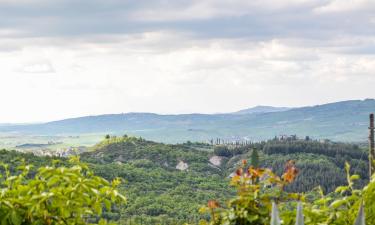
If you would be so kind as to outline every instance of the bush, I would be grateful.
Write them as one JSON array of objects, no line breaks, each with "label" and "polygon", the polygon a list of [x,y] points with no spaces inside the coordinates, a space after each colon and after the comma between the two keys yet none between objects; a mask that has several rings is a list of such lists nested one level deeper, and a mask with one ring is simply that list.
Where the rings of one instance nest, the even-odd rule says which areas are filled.
[{"label": "bush", "polygon": [[[363,200],[365,204],[366,220],[368,224],[375,224],[374,214],[375,210],[375,206],[374,202],[375,198],[374,192],[375,188],[375,175],[372,179],[368,186],[361,190],[354,189],[354,181],[360,178],[358,175],[349,175],[350,167],[347,163],[345,167],[347,174],[347,185],[338,187],[335,192],[327,195],[323,194],[322,190],[318,188],[307,194],[286,192],[285,189],[296,177],[298,170],[295,166],[294,161],[288,161],[283,176],[279,177],[270,170],[251,167],[249,168],[240,168],[236,171],[236,175],[232,179],[231,184],[237,188],[237,196],[229,201],[227,207],[221,207],[218,201],[212,200],[208,202],[207,206],[201,208],[201,213],[210,213],[210,221],[200,221],[200,225],[269,225],[271,220],[272,203],[277,203],[283,225],[296,225],[296,207],[298,202],[302,202],[304,209],[303,211],[305,219],[304,224],[309,225],[323,224],[330,225],[353,225],[358,212],[358,208]],[[243,167],[247,164],[244,160]]]},{"label": "bush", "polygon": [[84,164],[79,162],[78,158],[71,158],[72,167],[64,167],[48,166],[39,168],[37,172],[31,179],[27,179],[31,166],[24,164],[18,167],[18,172],[12,175],[7,165],[3,164],[4,172],[0,184],[1,188],[0,193],[0,216],[2,225],[47,224],[87,224],[88,221],[101,224],[106,224],[105,220],[100,218],[104,207],[109,212],[115,203],[124,203],[126,199],[116,189],[120,182],[118,179],[109,182],[102,178],[94,175],[90,169]]},{"label": "bush", "polygon": [[218,156],[227,157],[231,157],[232,155],[232,153],[228,147],[223,145],[218,145],[220,146],[215,146],[214,149],[214,154]]}]

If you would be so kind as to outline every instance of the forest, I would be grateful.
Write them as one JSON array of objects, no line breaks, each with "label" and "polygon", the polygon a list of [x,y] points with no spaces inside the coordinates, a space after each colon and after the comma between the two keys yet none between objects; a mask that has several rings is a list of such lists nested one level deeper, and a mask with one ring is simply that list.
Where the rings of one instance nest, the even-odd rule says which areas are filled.
[{"label": "forest", "polygon": [[[227,200],[236,197],[236,188],[231,185],[231,181],[244,160],[253,168],[264,168],[268,170],[272,170],[275,176],[281,176],[285,171],[285,163],[293,159],[299,172],[290,183],[284,184],[283,191],[290,193],[313,193],[319,186],[322,193],[329,193],[334,192],[336,188],[347,184],[347,178],[346,173],[357,174],[360,178],[353,184],[353,188],[361,189],[368,183],[366,151],[357,145],[325,141],[307,140],[280,140],[276,139],[248,144],[243,146],[227,145],[218,145],[214,146],[202,143],[164,144],[124,135],[120,137],[108,136],[102,141],[94,146],[87,152],[81,154],[79,163],[85,165],[86,169],[92,171],[92,176],[109,181],[116,181],[116,189],[121,195],[126,197],[126,204],[113,205],[107,210],[103,203],[103,208],[100,212],[100,218],[121,224],[182,224],[187,223],[196,224],[204,220],[209,221],[212,215],[199,212],[199,209],[213,199],[225,207]],[[0,155],[3,163],[7,165],[7,171],[20,175],[19,169],[23,165],[33,165],[22,179],[32,179],[39,176],[40,168],[51,168],[75,166],[70,159],[55,157],[43,157],[11,151],[1,150]],[[214,163],[210,160],[215,156],[221,163]],[[99,223],[99,213],[94,213],[98,218],[90,219]],[[349,172],[344,169],[346,164],[351,166]],[[181,163],[186,165],[185,169],[177,167]],[[2,179],[5,189],[6,175]]]}]

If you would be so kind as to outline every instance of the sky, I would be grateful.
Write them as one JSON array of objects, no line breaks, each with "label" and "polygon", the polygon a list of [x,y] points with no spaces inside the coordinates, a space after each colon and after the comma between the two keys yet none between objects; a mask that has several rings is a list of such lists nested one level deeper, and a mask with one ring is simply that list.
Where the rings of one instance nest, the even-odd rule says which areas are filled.
[{"label": "sky", "polygon": [[53,0],[0,0],[0,98],[1,102],[0,123],[37,122],[89,115],[130,112],[152,112],[165,114],[230,112],[258,105],[298,107],[352,99],[375,98],[375,0],[170,0]]}]

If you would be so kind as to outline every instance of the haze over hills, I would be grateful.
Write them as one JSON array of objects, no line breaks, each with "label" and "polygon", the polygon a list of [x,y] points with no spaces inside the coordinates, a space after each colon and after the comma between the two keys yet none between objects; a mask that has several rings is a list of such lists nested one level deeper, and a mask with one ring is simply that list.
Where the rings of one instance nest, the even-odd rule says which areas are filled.
[{"label": "haze over hills", "polygon": [[289,109],[285,108],[261,107],[240,111],[236,113],[220,114],[196,114],[162,115],[150,113],[137,113],[115,114],[82,117],[31,125],[5,125],[0,127],[0,132],[4,134],[47,135],[71,135],[94,134],[127,134],[145,137],[152,140],[172,143],[189,141],[205,141],[218,137],[230,140],[238,139],[255,140],[262,140],[274,137],[275,135],[290,134],[296,134],[300,136],[310,136],[317,139],[328,139],[344,141],[365,141],[367,137],[368,114],[375,111],[375,100],[370,98],[365,100],[353,100],[314,106]]},{"label": "haze over hills", "polygon": [[250,108],[241,110],[233,113],[234,114],[243,114],[264,113],[275,112],[279,112],[286,111],[291,109],[293,108],[286,107],[282,107],[264,106],[258,106]]}]

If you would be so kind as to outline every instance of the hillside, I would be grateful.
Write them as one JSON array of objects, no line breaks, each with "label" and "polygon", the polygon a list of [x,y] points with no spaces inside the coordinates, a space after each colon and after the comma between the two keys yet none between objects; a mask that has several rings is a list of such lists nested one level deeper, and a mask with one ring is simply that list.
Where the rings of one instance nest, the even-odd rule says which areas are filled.
[{"label": "hillside", "polygon": [[[367,170],[366,152],[355,145],[339,143],[297,140],[270,140],[265,142],[253,143],[246,146],[214,146],[198,143],[189,143],[174,145],[158,143],[140,138],[122,136],[124,137],[110,137],[95,145],[87,152],[81,154],[81,160],[88,162],[96,174],[109,180],[119,177],[125,181],[120,188],[126,195],[129,203],[124,207],[112,213],[105,213],[106,217],[116,220],[125,221],[129,218],[141,218],[149,224],[160,222],[164,224],[177,224],[172,221],[195,221],[202,216],[197,212],[201,205],[205,205],[209,199],[217,199],[225,206],[224,199],[234,195],[234,189],[229,186],[229,177],[238,167],[244,159],[251,161],[253,149],[258,149],[259,161],[259,166],[271,168],[279,175],[283,173],[285,162],[291,159],[295,160],[300,172],[295,182],[286,188],[289,190],[303,192],[308,191],[321,184],[324,191],[332,191],[337,186],[345,183],[344,162],[348,161],[352,166],[352,173],[360,174],[364,179],[360,180],[359,185],[366,183]],[[18,159],[22,158],[36,166],[51,164],[55,158],[45,157],[37,157],[30,154],[25,154],[14,152],[0,151],[0,157],[2,161],[13,165],[21,163]],[[64,158],[60,158],[61,163],[66,163]]]},{"label": "hillside", "polygon": [[[42,124],[26,125],[0,126],[0,133],[5,134],[38,135],[74,135],[95,134],[99,137],[106,133],[115,134],[125,133],[146,138],[151,140],[172,143],[179,143],[187,141],[206,141],[217,137],[230,140],[238,139],[257,140],[265,140],[281,134],[296,134],[300,136],[308,135],[316,139],[326,138],[339,141],[365,141],[367,136],[368,113],[375,112],[375,99],[357,100],[340,102],[309,107],[296,108],[286,111],[276,112],[241,114],[194,114],[172,115],[161,115],[149,113],[134,113],[92,116],[62,120]],[[99,140],[93,139],[91,143]]]},{"label": "hillside", "polygon": [[[129,198],[129,205],[124,209],[123,214],[131,217],[139,215],[151,218],[185,218],[190,219],[199,217],[197,210],[210,199],[217,199],[221,202],[227,196],[234,195],[233,190],[228,184],[230,175],[234,172],[244,158],[251,162],[252,149],[258,149],[259,159],[259,165],[271,168],[278,174],[282,174],[284,170],[284,165],[288,160],[293,159],[300,170],[300,174],[292,185],[288,186],[288,190],[306,192],[321,184],[324,191],[333,191],[336,186],[345,184],[344,162],[348,161],[352,166],[352,172],[366,178],[367,172],[366,152],[355,145],[336,143],[321,143],[317,141],[305,141],[301,140],[289,141],[271,140],[266,142],[254,143],[247,146],[228,147],[229,155],[221,156],[212,146],[196,143],[188,143],[176,145],[169,145],[132,137],[113,137],[103,141],[92,148],[90,152],[83,153],[80,158],[92,164],[96,173],[108,179],[112,179],[117,176],[121,177],[127,181],[123,187]],[[359,182],[362,186],[367,182],[365,178]],[[183,163],[187,167],[180,167]]]}]

